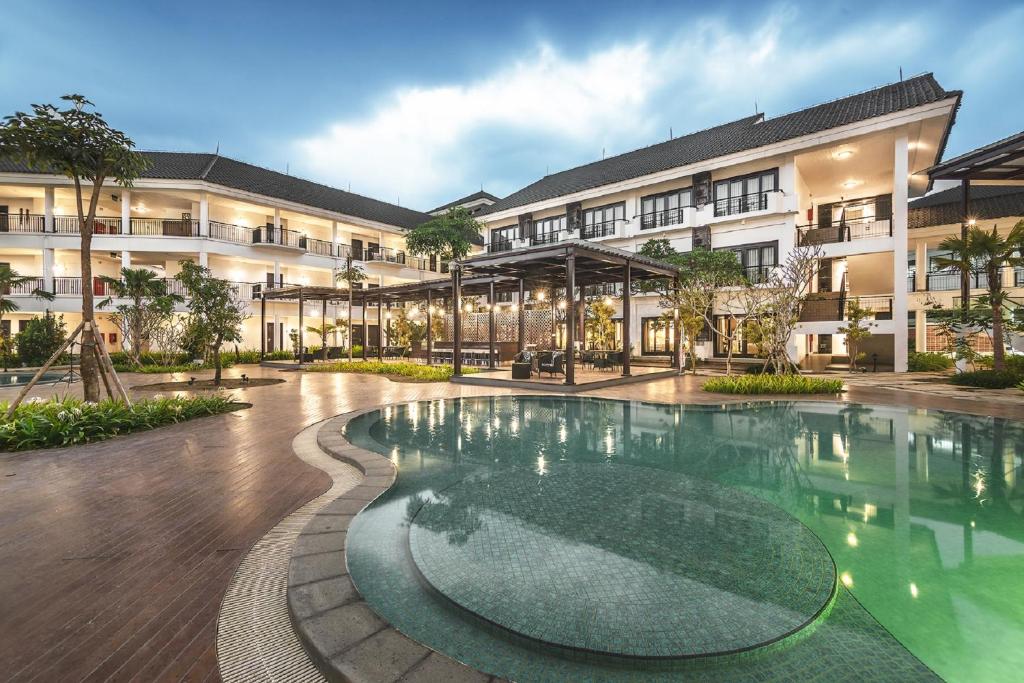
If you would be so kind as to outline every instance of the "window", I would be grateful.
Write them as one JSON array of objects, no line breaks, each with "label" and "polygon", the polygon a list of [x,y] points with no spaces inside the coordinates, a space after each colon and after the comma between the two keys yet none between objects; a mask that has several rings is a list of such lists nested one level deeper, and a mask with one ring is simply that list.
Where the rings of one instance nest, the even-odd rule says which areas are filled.
[{"label": "window", "polygon": [[767,243],[726,248],[735,252],[749,282],[756,284],[765,281],[768,275],[774,267],[778,265],[777,254],[777,242]]},{"label": "window", "polygon": [[714,184],[715,206],[714,212],[715,216],[723,216],[767,209],[767,195],[778,188],[778,168],[772,170],[725,180],[718,181]]},{"label": "window", "polygon": [[509,251],[512,247],[512,243],[516,238],[518,229],[517,225],[504,226],[506,227],[496,228],[491,230],[491,239],[488,248],[489,252]]},{"label": "window", "polygon": [[543,244],[559,241],[561,233],[565,231],[566,227],[566,215],[559,216],[536,220],[534,223],[534,231],[531,240],[531,244]]},{"label": "window", "polygon": [[583,225],[581,237],[587,239],[615,235],[617,223],[624,221],[625,202],[605,206],[585,209],[583,213]]},{"label": "window", "polygon": [[674,323],[662,317],[647,317],[641,319],[641,355],[671,355],[673,350],[674,334]]},{"label": "window", "polygon": [[681,223],[683,219],[682,210],[693,205],[693,188],[685,188],[657,195],[643,197],[641,201],[641,229],[651,229]]}]

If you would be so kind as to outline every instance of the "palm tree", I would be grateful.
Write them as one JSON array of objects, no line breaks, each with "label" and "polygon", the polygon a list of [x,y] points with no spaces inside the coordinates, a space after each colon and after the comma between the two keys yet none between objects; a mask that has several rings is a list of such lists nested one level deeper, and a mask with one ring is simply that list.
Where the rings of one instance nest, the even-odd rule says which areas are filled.
[{"label": "palm tree", "polygon": [[137,365],[141,364],[142,347],[149,333],[149,325],[151,318],[147,313],[152,304],[157,303],[155,307],[164,310],[184,300],[181,296],[168,293],[166,282],[153,271],[145,268],[121,268],[120,279],[100,275],[100,280],[105,284],[108,297],[97,305],[102,308],[110,305],[112,298],[129,299],[131,304],[117,308],[125,323],[125,332],[133,362]]},{"label": "palm tree", "polygon": [[[366,275],[364,270],[359,266],[353,264],[353,258],[350,254],[346,260],[345,267],[338,270],[335,274],[336,281],[347,283],[348,297],[348,311],[346,329],[346,333],[348,352],[348,359],[351,363],[353,359],[352,342],[352,316],[353,296],[352,292],[355,287],[356,283],[366,280]],[[365,350],[366,341],[364,338],[363,342]],[[365,299],[362,304],[365,306]]]},{"label": "palm tree", "polygon": [[1005,353],[1002,309],[1009,296],[1002,287],[1002,268],[1024,265],[1024,221],[1019,221],[1004,238],[994,225],[990,232],[976,226],[970,228],[965,239],[958,237],[949,237],[939,245],[941,249],[949,251],[951,256],[936,258],[938,266],[956,270],[966,277],[976,273],[984,273],[987,277],[987,293],[983,300],[991,307],[992,319],[993,367],[996,371],[1005,369]]},{"label": "palm tree", "polygon": [[327,361],[327,348],[326,337],[338,329],[337,324],[326,322],[321,326],[307,326],[306,331],[320,336],[321,340],[321,348],[323,360]]},{"label": "palm tree", "polygon": [[[0,264],[0,328],[5,315],[20,310],[20,305],[9,297],[13,289],[36,280],[36,278],[20,275],[7,264]],[[28,292],[32,296],[51,301],[55,295],[37,287]],[[0,352],[3,358],[4,371],[7,370],[8,361],[10,350],[10,344],[4,344]],[[5,335],[8,339],[10,335]]]}]

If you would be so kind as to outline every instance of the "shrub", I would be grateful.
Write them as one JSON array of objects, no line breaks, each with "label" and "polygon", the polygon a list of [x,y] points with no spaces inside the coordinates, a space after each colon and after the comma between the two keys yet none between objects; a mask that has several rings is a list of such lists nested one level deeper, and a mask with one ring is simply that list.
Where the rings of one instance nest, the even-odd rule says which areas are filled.
[{"label": "shrub", "polygon": [[986,369],[952,375],[949,380],[953,385],[992,389],[1004,389],[1017,386],[1024,378],[1019,374],[1010,370],[998,371]]},{"label": "shrub", "polygon": [[56,317],[47,313],[43,318],[35,317],[26,322],[24,329],[16,335],[15,342],[18,357],[28,366],[38,366],[46,362],[64,342],[67,336],[66,327],[62,316]]},{"label": "shrub", "polygon": [[[159,366],[163,364],[166,359],[170,360],[169,365],[179,366],[180,365],[188,365],[192,358],[186,353],[177,353],[165,355],[152,352],[144,352],[140,354],[140,361],[143,366]],[[112,363],[117,367],[123,366],[126,367],[132,365],[132,360],[127,352],[119,351],[109,353]]]},{"label": "shrub", "polygon": [[[434,365],[430,366],[408,362],[401,362],[357,361],[353,360],[351,363],[346,361],[342,362],[310,366],[305,369],[311,372],[334,372],[372,374],[405,377],[417,381],[447,381],[452,377],[453,369],[451,365]],[[468,374],[478,372],[476,368],[464,368],[463,373]]]},{"label": "shrub", "polygon": [[277,351],[267,352],[264,357],[265,360],[292,360],[294,357],[293,351],[279,350]]},{"label": "shrub", "polygon": [[[117,372],[128,373],[154,374],[167,373],[180,373],[214,369],[212,361],[199,364],[186,363],[171,365],[148,365],[136,366],[115,364],[114,367]],[[222,363],[222,368],[228,368],[232,367],[232,362],[225,359]]]},{"label": "shrub", "polygon": [[782,375],[760,374],[720,377],[715,377],[706,381],[703,387],[705,391],[718,393],[739,394],[833,394],[842,392],[843,382],[839,379],[830,379],[814,378],[801,375]]},{"label": "shrub", "polygon": [[931,352],[911,352],[908,357],[908,368],[910,372],[929,372],[940,371],[950,369],[953,365],[953,361],[946,354]]},{"label": "shrub", "polygon": [[[102,440],[121,434],[150,429],[199,417],[227,412],[238,406],[229,397],[219,394],[205,396],[143,399],[130,406],[121,401],[107,400],[96,403],[89,403],[73,397],[55,398],[43,401],[38,400],[21,403],[11,418],[0,421],[0,450],[8,451],[67,446]],[[2,401],[0,409],[5,415],[9,404]]]},{"label": "shrub", "polygon": [[257,349],[245,349],[237,351],[233,354],[228,354],[228,357],[232,358],[235,364],[258,364],[260,361],[260,351]]}]

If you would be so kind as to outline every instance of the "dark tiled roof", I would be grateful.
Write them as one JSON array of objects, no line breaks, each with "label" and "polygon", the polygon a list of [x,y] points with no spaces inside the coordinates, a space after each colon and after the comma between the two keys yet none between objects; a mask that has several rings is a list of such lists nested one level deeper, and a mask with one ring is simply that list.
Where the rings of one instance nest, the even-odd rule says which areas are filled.
[{"label": "dark tiled roof", "polygon": [[[1024,217],[1024,186],[1012,186],[971,185],[969,214],[978,221],[1008,217]],[[961,218],[962,187],[958,186],[910,201],[908,220],[908,228],[921,228],[942,225],[960,224]]]},{"label": "dark tiled roof", "polygon": [[1020,174],[1024,167],[1019,159],[1021,153],[1024,149],[1024,130],[937,164],[927,170],[931,178],[950,179],[976,178],[988,174],[992,174],[989,180],[1002,179],[1021,178]]},{"label": "dark tiled roof", "polygon": [[492,213],[593,188],[768,145],[841,126],[936,102],[952,97],[959,99],[961,91],[945,91],[930,73],[767,120],[761,115],[753,116],[547,176],[488,207],[483,213]]},{"label": "dark tiled roof", "polygon": [[488,192],[482,190],[430,210],[429,213],[434,213],[447,210],[447,209],[482,199],[486,199],[493,203],[499,201],[499,198]]},{"label": "dark tiled roof", "polygon": [[[142,174],[146,178],[181,180],[204,180],[224,187],[297,203],[307,206],[403,228],[411,228],[430,219],[428,214],[281,173],[214,154],[202,153],[160,152],[144,151],[152,166]],[[27,173],[36,172],[22,164],[0,158],[0,172],[14,172]]]}]

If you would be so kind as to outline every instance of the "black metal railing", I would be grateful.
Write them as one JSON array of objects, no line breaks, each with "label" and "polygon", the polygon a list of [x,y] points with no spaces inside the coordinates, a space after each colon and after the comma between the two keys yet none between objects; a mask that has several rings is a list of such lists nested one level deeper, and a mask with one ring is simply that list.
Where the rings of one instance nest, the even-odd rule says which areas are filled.
[{"label": "black metal railing", "polygon": [[492,239],[486,246],[486,251],[489,253],[498,253],[512,250],[513,246],[513,240],[508,238],[501,238],[497,239]]},{"label": "black metal railing", "polygon": [[37,290],[44,290],[45,284],[44,278],[41,277],[27,276],[31,278],[21,282],[12,283],[5,288],[4,295],[31,295]]},{"label": "black metal railing", "polygon": [[136,236],[165,236],[194,237],[199,236],[199,221],[185,218],[146,218],[132,217],[129,221],[129,234]]},{"label": "black metal railing", "polygon": [[208,222],[209,228],[209,237],[215,239],[244,244],[252,244],[253,240],[253,229],[247,227],[211,220]]},{"label": "black metal railing", "polygon": [[592,239],[613,236],[616,234],[616,224],[624,219],[617,220],[614,219],[588,225],[583,225],[581,229],[581,238],[586,239]]},{"label": "black metal railing", "polygon": [[892,296],[849,296],[841,292],[831,292],[812,295],[803,302],[799,319],[802,322],[808,322],[843,321],[847,319],[848,302],[855,301],[863,308],[871,312],[875,320],[892,320]]},{"label": "black metal railing", "polygon": [[916,273],[911,273],[907,275],[907,292],[914,292],[916,289]]},{"label": "black metal railing", "polygon": [[0,213],[0,232],[31,233],[40,233],[45,231],[45,217],[41,215],[27,214],[23,213],[17,214]]},{"label": "black metal railing", "polygon": [[671,225],[676,225],[684,223],[684,211],[688,208],[694,208],[689,206],[685,206],[676,208],[642,214],[640,224],[642,230],[654,229]]},{"label": "black metal railing", "polygon": [[[926,274],[926,286],[928,291],[955,291],[961,289],[962,276],[960,272],[956,271],[933,271]],[[988,285],[988,278],[987,273],[972,273],[969,277],[970,289],[987,289]]]},{"label": "black metal railing", "polygon": [[722,199],[716,199],[714,203],[714,213],[715,217],[745,213],[768,209],[768,197],[773,191],[760,192]]},{"label": "black metal railing", "polygon": [[764,265],[748,266],[743,268],[745,278],[752,284],[760,284],[766,282],[771,273],[777,266],[777,264],[762,264]]},{"label": "black metal railing", "polygon": [[857,219],[837,222],[825,226],[815,225],[798,226],[798,244],[802,246],[828,244],[883,237],[890,237],[892,233],[892,222],[890,216]]},{"label": "black metal railing", "polygon": [[329,241],[312,238],[306,238],[306,249],[308,253],[326,256],[333,256],[334,254],[333,244]]},{"label": "black metal railing", "polygon": [[553,231],[530,235],[530,245],[539,245],[556,243],[564,239],[562,231]]},{"label": "black metal railing", "polygon": [[253,230],[252,239],[252,244],[261,244],[283,246],[298,249],[305,249],[304,243],[300,245],[300,240],[304,242],[305,236],[298,232],[284,228],[280,228],[275,226],[263,226]]}]

